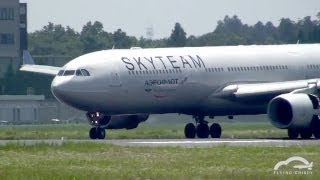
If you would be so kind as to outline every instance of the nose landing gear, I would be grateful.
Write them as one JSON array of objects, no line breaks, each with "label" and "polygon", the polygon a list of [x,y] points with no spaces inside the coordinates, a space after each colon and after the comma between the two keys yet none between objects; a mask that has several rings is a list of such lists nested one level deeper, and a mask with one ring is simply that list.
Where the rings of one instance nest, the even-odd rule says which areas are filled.
[{"label": "nose landing gear", "polygon": [[105,139],[106,134],[105,129],[98,127],[92,127],[89,132],[89,137],[92,139]]},{"label": "nose landing gear", "polygon": [[106,116],[102,113],[98,112],[90,113],[89,112],[86,114],[89,122],[89,124],[93,126],[90,130],[89,133],[89,137],[92,139],[105,139],[106,135],[105,127],[109,124],[111,117],[107,116]]},{"label": "nose landing gear", "polygon": [[204,120],[204,116],[195,116],[194,118],[196,121],[196,126],[192,123],[188,123],[185,127],[184,131],[185,135],[186,138],[191,139],[195,138],[195,136],[202,139],[207,138],[209,137],[209,133],[212,138],[220,138],[221,136],[222,131],[221,126],[217,123],[213,123],[209,129],[208,122]]}]

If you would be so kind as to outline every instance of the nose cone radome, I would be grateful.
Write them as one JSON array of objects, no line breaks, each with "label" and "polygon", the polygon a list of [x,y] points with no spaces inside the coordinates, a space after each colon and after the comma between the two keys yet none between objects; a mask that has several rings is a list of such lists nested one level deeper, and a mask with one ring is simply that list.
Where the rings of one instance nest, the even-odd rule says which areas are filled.
[{"label": "nose cone radome", "polygon": [[62,102],[66,102],[67,101],[68,93],[69,93],[68,90],[68,81],[56,78],[55,78],[52,83],[51,86],[51,90],[53,94],[58,100]]}]

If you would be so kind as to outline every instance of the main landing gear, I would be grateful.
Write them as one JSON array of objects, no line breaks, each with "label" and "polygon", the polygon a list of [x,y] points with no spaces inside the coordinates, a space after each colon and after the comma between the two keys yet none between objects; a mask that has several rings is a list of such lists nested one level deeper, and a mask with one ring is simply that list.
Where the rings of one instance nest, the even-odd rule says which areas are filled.
[{"label": "main landing gear", "polygon": [[195,116],[196,124],[195,126],[193,123],[188,123],[185,127],[184,131],[186,139],[187,138],[192,139],[196,137],[196,136],[199,138],[208,138],[209,136],[209,135],[213,138],[220,138],[221,136],[222,131],[221,127],[218,123],[214,123],[209,127],[208,122],[204,120],[204,116]]},{"label": "main landing gear", "polygon": [[305,128],[292,128],[288,129],[288,135],[289,139],[298,139],[299,136],[299,134],[302,139],[310,139],[312,136],[313,135],[315,139],[320,139],[320,121],[318,116],[315,116],[312,121],[309,127]]}]

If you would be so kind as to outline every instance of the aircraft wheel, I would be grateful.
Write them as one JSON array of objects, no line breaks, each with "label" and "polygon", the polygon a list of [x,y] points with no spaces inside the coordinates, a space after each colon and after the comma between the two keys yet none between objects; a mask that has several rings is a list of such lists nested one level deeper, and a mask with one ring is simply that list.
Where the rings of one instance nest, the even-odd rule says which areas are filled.
[{"label": "aircraft wheel", "polygon": [[316,139],[320,139],[320,120],[318,119],[315,120],[314,119],[311,125],[312,131],[313,134]]},{"label": "aircraft wheel", "polygon": [[106,134],[105,129],[98,127],[96,131],[97,131],[97,139],[105,139]]},{"label": "aircraft wheel", "polygon": [[300,130],[300,135],[302,139],[310,139],[312,136],[312,132],[311,128],[305,128]]},{"label": "aircraft wheel", "polygon": [[200,125],[199,123],[196,129],[197,137],[200,138],[208,138],[209,136],[209,128],[207,123],[201,123]]},{"label": "aircraft wheel", "polygon": [[288,130],[288,135],[289,139],[297,139],[299,135],[299,131],[296,129],[291,128],[289,129]]},{"label": "aircraft wheel", "polygon": [[92,127],[89,132],[89,137],[92,139],[97,139],[98,137],[97,128],[93,127]]},{"label": "aircraft wheel", "polygon": [[195,138],[196,134],[196,128],[194,124],[192,123],[188,123],[185,127],[184,131],[185,137],[191,139]]},{"label": "aircraft wheel", "polygon": [[220,138],[221,136],[222,131],[221,126],[217,123],[213,123],[210,127],[210,134],[212,138]]}]

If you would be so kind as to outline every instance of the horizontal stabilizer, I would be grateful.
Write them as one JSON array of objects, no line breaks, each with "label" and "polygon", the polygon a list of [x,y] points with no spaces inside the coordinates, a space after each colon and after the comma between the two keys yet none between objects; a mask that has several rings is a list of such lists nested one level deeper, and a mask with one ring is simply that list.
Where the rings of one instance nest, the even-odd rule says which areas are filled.
[{"label": "horizontal stabilizer", "polygon": [[53,76],[57,75],[59,71],[62,68],[58,67],[51,66],[37,65],[31,65],[25,64],[27,65],[23,65],[20,69],[22,71],[38,73],[42,74],[53,75]]},{"label": "horizontal stabilizer", "polygon": [[50,66],[42,65],[35,65],[34,61],[31,55],[30,54],[27,50],[24,50],[23,53],[23,64],[21,68],[20,69],[21,71],[32,72],[37,73],[50,75],[54,76],[58,74],[58,73],[61,68],[61,67]]}]

